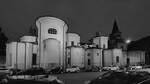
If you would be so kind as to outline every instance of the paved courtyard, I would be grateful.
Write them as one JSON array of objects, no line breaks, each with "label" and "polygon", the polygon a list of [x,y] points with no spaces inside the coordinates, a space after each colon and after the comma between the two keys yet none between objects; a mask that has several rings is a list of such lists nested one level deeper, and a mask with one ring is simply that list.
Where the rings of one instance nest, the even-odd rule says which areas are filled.
[{"label": "paved courtyard", "polygon": [[82,72],[78,73],[68,73],[55,75],[66,84],[84,84],[84,82],[95,78],[101,74],[103,73],[101,72]]},{"label": "paved courtyard", "polygon": [[[101,72],[81,72],[77,73],[71,73],[59,74],[53,75],[55,76],[59,77],[57,78],[64,82],[64,84],[84,84],[85,82],[86,81],[91,80],[95,78],[101,74],[103,73]],[[38,82],[30,80],[9,80],[8,84],[47,84],[47,82]]]}]

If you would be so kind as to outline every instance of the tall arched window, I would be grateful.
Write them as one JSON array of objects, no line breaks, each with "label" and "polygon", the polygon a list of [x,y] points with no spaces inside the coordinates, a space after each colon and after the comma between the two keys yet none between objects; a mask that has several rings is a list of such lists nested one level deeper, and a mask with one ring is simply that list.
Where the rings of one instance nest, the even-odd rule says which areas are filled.
[{"label": "tall arched window", "polygon": [[116,56],[116,63],[119,63],[119,56]]},{"label": "tall arched window", "polygon": [[74,46],[74,41],[71,41],[71,46]]},{"label": "tall arched window", "polygon": [[53,28],[49,28],[48,31],[49,34],[57,34],[57,30]]},{"label": "tall arched window", "polygon": [[36,65],[37,54],[36,56],[36,54],[32,54],[32,65]]},{"label": "tall arched window", "polygon": [[104,43],[103,46],[104,50],[106,47]]},{"label": "tall arched window", "polygon": [[91,65],[91,62],[89,58],[88,61],[88,65]]},{"label": "tall arched window", "polygon": [[127,65],[131,64],[130,63],[130,59],[128,57],[127,59]]}]

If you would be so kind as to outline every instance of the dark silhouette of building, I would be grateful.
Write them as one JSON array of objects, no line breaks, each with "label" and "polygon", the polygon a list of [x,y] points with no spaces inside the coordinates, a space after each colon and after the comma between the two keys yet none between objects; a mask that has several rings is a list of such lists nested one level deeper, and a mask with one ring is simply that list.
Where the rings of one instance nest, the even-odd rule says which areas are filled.
[{"label": "dark silhouette of building", "polygon": [[5,62],[6,54],[6,44],[8,40],[8,39],[2,31],[1,27],[0,29],[0,63],[4,63]]},{"label": "dark silhouette of building", "polygon": [[124,50],[126,50],[126,44],[123,38],[122,39],[122,34],[119,30],[116,19],[114,22],[112,31],[110,35],[109,36],[108,47],[109,49],[120,48]]},{"label": "dark silhouette of building", "polygon": [[144,37],[138,40],[131,42],[128,46],[128,51],[140,50],[145,51],[145,64],[150,65],[150,36],[145,36],[147,37]]}]

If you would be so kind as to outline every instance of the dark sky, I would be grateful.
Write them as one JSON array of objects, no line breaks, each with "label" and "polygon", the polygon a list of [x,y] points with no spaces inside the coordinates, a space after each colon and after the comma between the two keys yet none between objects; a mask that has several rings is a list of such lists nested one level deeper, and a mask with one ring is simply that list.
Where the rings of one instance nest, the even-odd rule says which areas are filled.
[{"label": "dark sky", "polygon": [[0,0],[0,25],[7,36],[11,41],[16,41],[20,36],[25,35],[27,34],[29,29],[31,25],[34,25],[36,17],[44,15],[50,15],[55,16],[67,21],[67,22],[69,26],[69,32],[74,32],[78,33],[81,37],[82,41],[84,41],[90,39],[90,37],[94,36],[95,32],[99,31],[103,33],[108,34],[111,32],[114,20],[116,17],[120,31],[123,33],[123,37],[128,38],[130,38],[134,40],[141,38],[150,34],[150,0]]}]

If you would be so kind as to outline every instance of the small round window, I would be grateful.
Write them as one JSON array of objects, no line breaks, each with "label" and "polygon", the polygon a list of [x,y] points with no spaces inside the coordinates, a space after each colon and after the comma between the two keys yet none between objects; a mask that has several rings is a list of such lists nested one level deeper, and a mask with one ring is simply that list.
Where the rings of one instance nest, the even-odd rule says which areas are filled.
[{"label": "small round window", "polygon": [[57,34],[57,30],[53,28],[49,28],[48,31],[49,34]]}]

